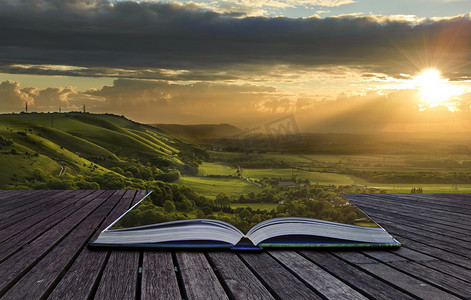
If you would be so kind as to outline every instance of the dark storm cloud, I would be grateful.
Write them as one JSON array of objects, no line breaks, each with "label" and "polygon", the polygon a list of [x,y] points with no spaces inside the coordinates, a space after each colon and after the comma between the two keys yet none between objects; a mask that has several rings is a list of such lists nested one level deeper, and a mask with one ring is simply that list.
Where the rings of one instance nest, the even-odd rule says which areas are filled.
[{"label": "dark storm cloud", "polygon": [[[341,17],[321,19],[317,18],[300,19],[253,17],[242,18],[238,15],[225,15],[201,9],[195,5],[151,3],[92,1],[68,0],[18,1],[0,0],[0,62],[3,72],[73,75],[84,76],[102,76],[111,69],[136,70],[136,74],[125,75],[121,77],[195,79],[205,73],[205,79],[230,79],[243,77],[243,72],[254,73],[261,72],[264,66],[277,65],[289,65],[294,69],[308,69],[313,67],[342,65],[367,67],[371,71],[399,77],[401,73],[415,73],[421,68],[433,66],[440,67],[445,74],[457,79],[471,77],[469,65],[471,58],[471,21],[469,15],[450,19],[421,21],[417,24],[383,17]],[[41,65],[46,64],[79,66],[88,68],[80,70],[52,70],[19,68],[13,64]],[[179,75],[170,75],[157,69],[190,71]]]}]

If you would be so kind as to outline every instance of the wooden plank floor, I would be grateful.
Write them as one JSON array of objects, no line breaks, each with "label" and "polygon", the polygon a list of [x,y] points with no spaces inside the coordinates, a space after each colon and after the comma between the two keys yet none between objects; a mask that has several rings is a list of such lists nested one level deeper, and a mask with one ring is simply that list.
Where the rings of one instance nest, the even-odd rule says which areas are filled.
[{"label": "wooden plank floor", "polygon": [[104,228],[145,195],[147,191],[0,191],[0,299],[7,299],[471,299],[471,194],[347,194],[348,198],[404,244],[402,248],[395,250],[269,250],[257,252],[207,251],[90,250],[87,246]]}]

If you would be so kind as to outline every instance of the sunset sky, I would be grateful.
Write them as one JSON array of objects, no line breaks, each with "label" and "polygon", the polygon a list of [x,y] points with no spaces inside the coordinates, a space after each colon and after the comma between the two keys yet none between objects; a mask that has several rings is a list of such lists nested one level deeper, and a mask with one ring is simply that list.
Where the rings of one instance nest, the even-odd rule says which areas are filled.
[{"label": "sunset sky", "polygon": [[294,115],[302,131],[312,132],[471,131],[471,2],[467,0],[272,0],[182,1],[178,2],[85,0],[0,0],[0,112],[21,112],[28,101],[29,111],[81,110],[84,103],[90,112],[110,112],[124,115],[134,120],[149,123],[229,123],[246,129],[285,116]]}]

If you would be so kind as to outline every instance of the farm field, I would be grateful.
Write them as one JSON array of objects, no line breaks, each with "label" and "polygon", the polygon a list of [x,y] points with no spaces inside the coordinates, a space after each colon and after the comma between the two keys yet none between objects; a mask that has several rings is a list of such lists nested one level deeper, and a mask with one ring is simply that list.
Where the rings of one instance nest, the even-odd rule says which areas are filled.
[{"label": "farm field", "polygon": [[240,207],[246,208],[244,207],[249,207],[253,209],[254,210],[260,209],[261,210],[265,210],[269,211],[276,208],[278,205],[279,204],[265,203],[231,203],[230,207],[234,209]]},{"label": "farm field", "polygon": [[[386,190],[387,193],[410,193],[412,188],[422,188],[424,193],[471,193],[471,184],[417,184],[371,183],[366,180],[352,175],[323,172],[315,172],[286,168],[276,169],[272,168],[266,169],[254,169],[246,168],[244,171],[244,176],[251,179],[260,179],[265,177],[278,178],[291,178],[292,175],[302,179],[307,179],[312,183],[317,183],[323,185],[350,185],[354,184]],[[256,186],[236,179],[218,178],[184,177],[179,182],[190,186],[201,193],[212,193],[213,196],[220,192],[233,193],[231,190],[235,181],[239,185],[249,185],[258,190]],[[216,162],[204,162],[200,165],[198,175],[200,176],[217,175],[224,176],[235,175],[235,168]],[[282,159],[285,155],[289,161],[293,161],[293,155],[289,154],[277,154],[276,157]],[[329,157],[333,160],[334,156],[312,155],[308,157],[316,156],[318,161],[323,157],[326,161]],[[367,157],[355,156],[355,159],[362,160],[367,160]],[[240,195],[244,189],[238,188],[236,194]],[[201,183],[205,183],[204,188],[197,187]],[[410,167],[406,169],[419,170],[423,169]],[[397,170],[397,168],[391,168],[391,170]],[[230,153],[235,156],[236,153]],[[228,186],[224,187],[225,183]]]},{"label": "farm field", "polygon": [[229,195],[233,195],[238,196],[252,192],[257,193],[261,192],[262,188],[252,183],[247,182],[237,178],[217,178],[209,177],[187,176],[183,176],[175,183],[187,186],[193,189],[197,192],[210,198],[214,198],[220,193],[225,193]]},{"label": "farm field", "polygon": [[333,184],[336,185],[341,185],[362,184],[366,183],[364,180],[348,175],[332,173],[313,172],[294,169],[244,169],[244,176],[245,176],[251,179],[260,179],[265,177],[280,178],[290,178],[293,176],[303,179],[308,179],[311,183],[315,183],[327,185]]},{"label": "farm field", "polygon": [[232,175],[236,175],[236,169],[232,167],[219,163],[211,162],[204,162],[199,166],[198,171],[198,176],[218,175],[227,176]]}]

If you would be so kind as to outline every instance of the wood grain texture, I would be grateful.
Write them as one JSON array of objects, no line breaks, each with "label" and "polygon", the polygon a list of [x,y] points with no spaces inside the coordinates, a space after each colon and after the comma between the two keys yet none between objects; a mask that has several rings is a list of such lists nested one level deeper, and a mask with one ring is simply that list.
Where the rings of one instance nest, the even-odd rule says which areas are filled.
[{"label": "wood grain texture", "polygon": [[4,196],[7,198],[2,201],[2,207],[6,210],[10,210],[10,209],[26,205],[32,202],[32,198],[35,201],[44,197],[55,194],[55,192],[46,190],[27,191],[23,190],[24,191],[10,191]]},{"label": "wood grain texture", "polygon": [[269,253],[288,268],[295,274],[325,297],[332,299],[339,299],[352,300],[357,299],[366,300],[367,298],[337,278],[315,264],[296,253],[292,251],[270,251]]},{"label": "wood grain texture", "polygon": [[215,300],[220,299],[229,299],[212,268],[202,252],[192,252],[180,251],[176,253],[178,266],[178,270],[181,274],[187,299],[191,300],[196,299],[206,300],[213,299]]},{"label": "wood grain texture", "polygon": [[234,252],[228,251],[210,251],[208,255],[216,270],[219,274],[229,291],[231,298],[244,300],[257,299],[274,299],[273,297],[267,289]]},{"label": "wood grain texture", "polygon": [[[111,251],[105,250],[92,251],[89,247],[84,247],[79,255],[70,268],[63,276],[47,299],[87,299],[92,293],[100,273],[110,252]],[[132,199],[133,191],[116,191],[109,199],[110,202],[118,202],[102,224],[98,227],[97,232],[101,232],[110,221],[115,219],[123,213],[129,205]],[[93,236],[89,241],[93,241]]]},{"label": "wood grain texture", "polygon": [[394,262],[390,264],[390,265],[403,272],[407,272],[408,274],[412,274],[427,282],[436,286],[448,292],[461,297],[469,299],[471,298],[471,284],[465,281],[446,274],[440,271],[436,270],[430,268],[425,265],[422,265],[416,262]]},{"label": "wood grain texture", "polygon": [[271,292],[276,294],[280,299],[321,299],[321,297],[312,290],[266,253],[262,252],[263,253],[242,253],[241,256],[246,262],[249,267],[253,270],[264,284],[270,288]]},{"label": "wood grain texture", "polygon": [[[396,286],[417,297],[425,299],[458,299],[458,298],[446,292],[431,285],[425,281],[417,279],[405,272],[400,271],[378,261],[366,257],[361,263],[357,263],[358,259],[351,259],[349,252],[339,252],[333,254],[349,262],[353,263],[361,269],[378,277]],[[369,263],[365,262],[369,260]],[[355,253],[361,255],[363,254]]]},{"label": "wood grain texture", "polygon": [[145,251],[143,254],[142,277],[141,296],[141,300],[166,299],[180,299],[182,298],[178,284],[175,268],[173,261],[171,252],[155,252]]},{"label": "wood grain texture", "polygon": [[71,191],[62,191],[59,195],[55,194],[45,194],[34,196],[35,201],[31,201],[28,197],[25,197],[25,202],[17,203],[19,206],[15,208],[5,208],[1,214],[0,212],[0,228],[4,228],[21,220],[31,216],[42,210],[46,209],[52,206],[58,202],[62,200],[60,196],[66,194],[71,193]]},{"label": "wood grain texture", "polygon": [[372,299],[413,299],[412,297],[399,290],[394,286],[365,272],[361,272],[354,264],[350,264],[339,258],[327,251],[314,251],[304,250],[299,252],[307,258],[311,260],[338,278],[342,280],[362,293]]},{"label": "wood grain texture", "polygon": [[96,229],[97,226],[101,223],[113,204],[111,201],[106,202],[114,191],[107,191],[98,197],[97,203],[103,204],[82,219],[78,226],[68,233],[66,237],[62,240],[34,266],[3,296],[7,299],[38,299],[45,295],[49,289],[59,277],[66,266],[70,263],[87,241]]},{"label": "wood grain texture", "polygon": [[117,251],[112,251],[103,273],[102,277],[95,295],[93,299],[102,299],[106,300],[119,299],[135,299],[136,295],[136,283],[138,272],[139,252],[122,250],[115,250]]},{"label": "wood grain texture", "polygon": [[[4,245],[0,249],[0,261],[3,261],[7,257],[17,251],[26,244],[45,232],[59,222],[69,217],[69,216],[92,200],[91,198],[86,198],[86,194],[78,193],[76,194],[82,198],[68,197],[52,210],[54,211],[48,210],[38,213],[36,218],[26,219],[7,228],[0,230],[0,242]],[[81,204],[81,206],[72,205],[70,204],[75,201]],[[38,223],[37,220],[41,220]]]},{"label": "wood grain texture", "polygon": [[87,216],[106,200],[107,196],[100,191],[97,191],[95,195],[98,196],[67,219],[62,221],[39,237],[30,243],[26,245],[6,260],[0,264],[0,294],[4,293],[6,288],[10,285],[24,272],[32,266],[46,254],[55,247],[58,242],[63,238]]}]

